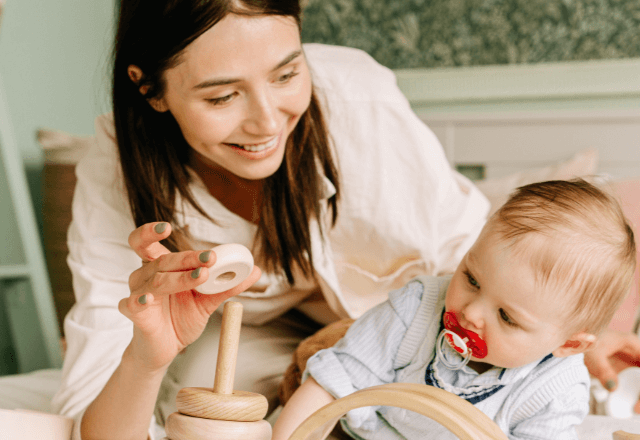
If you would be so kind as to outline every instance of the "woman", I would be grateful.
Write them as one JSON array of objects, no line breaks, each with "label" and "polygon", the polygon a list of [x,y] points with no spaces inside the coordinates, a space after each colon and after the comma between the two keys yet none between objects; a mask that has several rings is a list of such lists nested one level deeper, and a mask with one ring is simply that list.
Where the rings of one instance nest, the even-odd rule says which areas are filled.
[{"label": "woman", "polygon": [[[359,50],[300,44],[300,8],[297,1],[194,1],[122,0],[120,9],[113,76],[113,115],[97,119],[98,145],[78,164],[69,247],[77,303],[64,321],[68,345],[61,388],[54,400],[54,409],[77,420],[74,438],[154,439],[154,412],[158,422],[175,410],[174,395],[183,386],[202,386],[212,381],[220,316],[212,313],[223,300],[249,289],[235,298],[246,306],[235,388],[262,392],[275,405],[275,389],[297,343],[320,326],[342,317],[357,317],[416,274],[451,272],[483,225],[489,205],[474,186],[450,169],[436,137],[419,121],[396,86],[393,75]],[[216,255],[208,251],[213,245],[232,242],[252,248],[258,267],[241,286],[218,296],[203,296],[192,289],[206,280]]]}]

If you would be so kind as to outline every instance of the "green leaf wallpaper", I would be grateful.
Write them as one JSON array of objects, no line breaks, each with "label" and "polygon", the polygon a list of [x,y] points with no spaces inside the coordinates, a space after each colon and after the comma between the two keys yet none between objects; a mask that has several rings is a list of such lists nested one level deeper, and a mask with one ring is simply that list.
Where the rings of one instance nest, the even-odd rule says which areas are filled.
[{"label": "green leaf wallpaper", "polygon": [[393,68],[438,67],[547,62],[640,57],[640,0],[308,0],[304,16],[302,36],[304,42],[315,42],[361,48],[382,64]]}]

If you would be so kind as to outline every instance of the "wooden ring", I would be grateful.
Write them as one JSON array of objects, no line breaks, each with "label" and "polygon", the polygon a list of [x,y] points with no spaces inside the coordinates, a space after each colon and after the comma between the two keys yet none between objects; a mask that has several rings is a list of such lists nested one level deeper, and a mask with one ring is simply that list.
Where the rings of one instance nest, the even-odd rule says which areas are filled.
[{"label": "wooden ring", "polygon": [[189,416],[178,413],[171,413],[165,423],[165,430],[168,437],[172,440],[191,440],[195,439],[202,440],[271,440],[272,431],[271,426],[266,420],[262,420],[251,422],[235,422],[231,421],[203,419]]},{"label": "wooden ring", "polygon": [[178,411],[183,414],[195,417],[216,420],[246,422],[250,422],[262,420],[268,412],[268,401],[263,395],[251,392],[234,390],[232,394],[215,393],[212,389],[208,388],[194,387],[187,387],[180,390],[177,395],[176,400]]},{"label": "wooden ring", "polygon": [[391,383],[364,389],[334,401],[320,409],[307,418],[292,434],[289,440],[306,440],[322,427],[327,434],[342,416],[352,409],[371,406],[389,406],[410,410],[428,417],[438,422],[462,440],[508,440],[506,436],[494,422],[485,414],[470,403],[456,395],[441,389],[426,385],[419,384]]}]

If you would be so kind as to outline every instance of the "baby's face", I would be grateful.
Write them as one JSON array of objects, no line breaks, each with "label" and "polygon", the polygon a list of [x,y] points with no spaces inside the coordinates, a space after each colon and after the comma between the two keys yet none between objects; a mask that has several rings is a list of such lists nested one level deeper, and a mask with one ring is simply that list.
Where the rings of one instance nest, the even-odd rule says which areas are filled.
[{"label": "baby's face", "polygon": [[533,270],[520,256],[516,257],[501,243],[496,240],[496,235],[485,229],[459,265],[448,288],[445,305],[446,311],[454,313],[461,327],[477,333],[487,345],[487,356],[481,359],[471,358],[472,360],[506,368],[512,368],[522,366],[548,355],[565,343],[571,336],[560,307],[539,287]]}]

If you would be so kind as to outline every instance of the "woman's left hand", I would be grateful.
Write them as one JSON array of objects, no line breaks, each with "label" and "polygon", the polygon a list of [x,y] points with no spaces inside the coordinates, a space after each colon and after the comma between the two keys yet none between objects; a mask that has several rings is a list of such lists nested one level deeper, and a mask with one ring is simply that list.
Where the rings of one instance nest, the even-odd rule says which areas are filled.
[{"label": "woman's left hand", "polygon": [[[623,370],[629,367],[640,367],[640,339],[634,333],[626,333],[610,330],[606,330],[601,336],[593,349],[585,353],[585,363],[590,373],[598,379],[607,390],[612,391],[616,389],[618,385],[618,373]],[[640,395],[639,401],[635,408],[636,413],[640,413]]]},{"label": "woman's left hand", "polygon": [[[261,274],[260,270],[256,265],[248,277],[236,287],[214,295],[208,295],[198,292],[195,288],[207,280],[209,270],[215,263],[217,257],[212,249],[205,260],[199,259],[208,251],[187,251],[172,253],[162,245],[161,240],[167,238],[171,232],[171,224],[163,222],[143,224],[129,235],[129,244],[142,260],[141,267],[134,271],[129,278],[130,296],[121,300],[119,304],[119,311],[134,323],[133,339],[124,354],[136,361],[137,368],[154,372],[166,369],[178,353],[197,339],[203,331],[212,313],[227,299],[241,293],[258,280]],[[155,229],[160,223],[165,225],[160,233]]]}]

